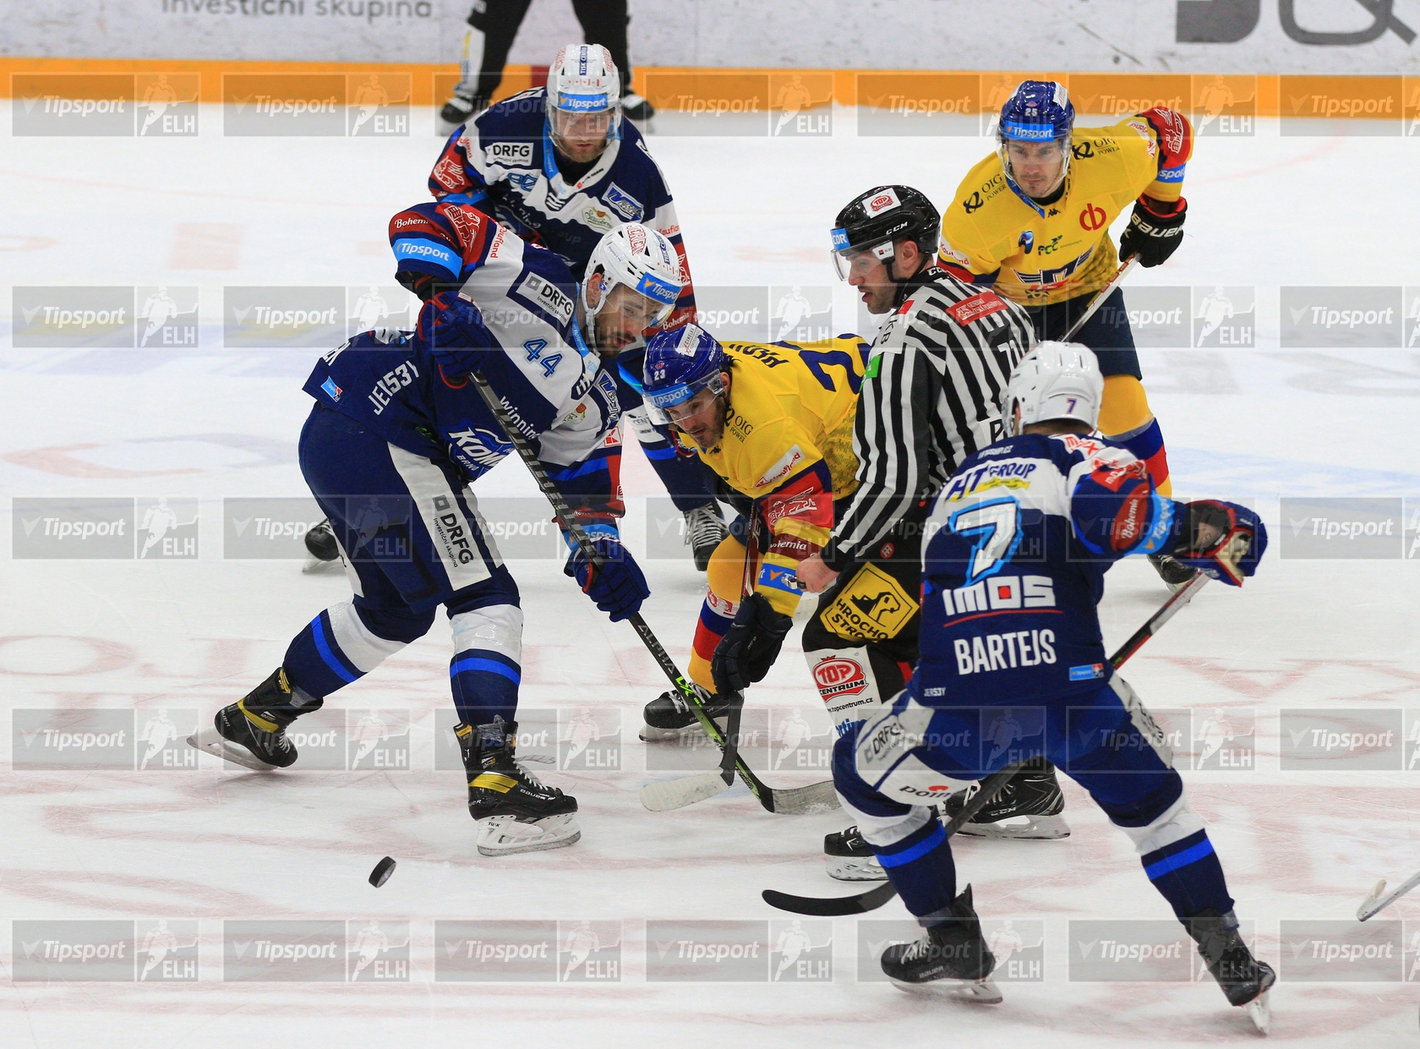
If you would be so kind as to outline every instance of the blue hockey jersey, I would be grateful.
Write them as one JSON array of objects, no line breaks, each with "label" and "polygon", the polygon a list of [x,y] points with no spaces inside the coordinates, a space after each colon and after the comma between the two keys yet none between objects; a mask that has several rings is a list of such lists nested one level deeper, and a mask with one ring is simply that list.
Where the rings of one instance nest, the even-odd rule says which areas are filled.
[{"label": "blue hockey jersey", "polygon": [[[617,476],[619,408],[613,380],[576,326],[576,282],[559,257],[518,237],[470,208],[460,219],[468,223],[468,273],[457,294],[448,290],[423,305],[415,332],[367,331],[321,357],[304,386],[305,391],[325,405],[352,418],[396,446],[456,465],[473,482],[513,450],[468,374],[476,371],[487,379],[523,436],[533,443],[553,480],[574,507],[596,516],[619,517],[623,509]],[[411,266],[441,265],[430,256],[411,255]]]},{"label": "blue hockey jersey", "polygon": [[540,243],[560,255],[579,280],[592,250],[605,232],[624,222],[638,221],[662,233],[671,241],[680,257],[683,290],[667,326],[673,328],[693,317],[694,296],[678,220],[669,190],[640,133],[630,121],[621,117],[617,135],[584,175],[569,183],[559,170],[546,119],[546,88],[535,88],[495,104],[449,138],[429,177],[429,189],[437,200],[475,205],[522,237]]},{"label": "blue hockey jersey", "polygon": [[921,657],[909,687],[917,701],[930,706],[1044,702],[1047,698],[1096,689],[1112,672],[1104,652],[1097,609],[1107,568],[1124,555],[1162,551],[1172,546],[1178,521],[1175,503],[1155,493],[1144,462],[1098,435],[1033,435],[1002,440],[967,458],[936,499],[928,522],[923,561]]}]

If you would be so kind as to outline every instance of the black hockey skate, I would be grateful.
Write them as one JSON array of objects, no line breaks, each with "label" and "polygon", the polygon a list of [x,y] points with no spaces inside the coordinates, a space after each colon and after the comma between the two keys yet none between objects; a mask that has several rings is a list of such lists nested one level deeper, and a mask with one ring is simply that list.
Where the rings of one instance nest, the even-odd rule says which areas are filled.
[{"label": "black hockey skate", "polygon": [[486,95],[469,94],[456,89],[455,93],[443,106],[439,115],[442,122],[441,130],[443,134],[448,135],[457,127],[466,123],[489,106],[490,100]]},{"label": "black hockey skate", "polygon": [[330,565],[340,566],[340,548],[328,518],[311,526],[304,535],[304,544],[309,555],[302,571],[307,573],[317,571]]},{"label": "black hockey skate", "polygon": [[220,710],[214,717],[214,731],[202,732],[188,738],[189,744],[247,768],[259,771],[289,767],[297,760],[297,750],[284,731],[299,716],[320,708],[323,702],[291,689],[283,668],[279,668],[243,699]]},{"label": "black hockey skate", "polygon": [[890,945],[881,956],[881,968],[895,985],[905,990],[932,990],[986,1004],[996,1004],[1003,1000],[1000,991],[989,978],[996,961],[982,934],[979,918],[974,910],[971,889],[969,885],[945,911],[921,920],[927,928],[927,935],[913,943]]},{"label": "black hockey skate", "polygon": [[544,850],[571,845],[581,838],[575,815],[578,807],[575,798],[555,788],[545,786],[518,763],[514,757],[516,722],[506,723],[496,716],[492,723],[473,727],[463,723],[455,727],[468,780],[468,802],[470,814],[479,825],[477,851],[488,856]]},{"label": "black hockey skate", "polygon": [[656,111],[653,105],[642,96],[634,92],[629,91],[621,97],[621,107],[623,115],[634,122],[640,122],[648,120],[654,116]]},{"label": "black hockey skate", "polygon": [[703,572],[707,570],[711,555],[729,532],[717,502],[712,501],[684,513],[686,543],[691,546],[694,560],[698,570]]},{"label": "black hockey skate", "polygon": [[824,839],[824,849],[827,872],[831,878],[846,881],[884,881],[887,876],[871,847],[863,837],[857,825],[852,825],[841,831],[827,834]]},{"label": "black hockey skate", "polygon": [[1210,908],[1184,921],[1190,935],[1198,944],[1198,952],[1232,1006],[1245,1007],[1250,1018],[1262,1033],[1267,1033],[1270,1025],[1270,1010],[1266,994],[1276,979],[1275,971],[1267,964],[1256,960],[1239,931],[1237,918],[1231,910],[1225,914]]},{"label": "black hockey skate", "polygon": [[[1064,801],[1053,765],[1041,757],[1030,760],[958,833],[967,836],[1040,840],[1053,840],[1069,836],[1070,830],[1062,816]],[[944,816],[949,822],[977,792],[978,784],[949,797],[944,804]]]},{"label": "black hockey skate", "polygon": [[1176,592],[1189,582],[1197,573],[1199,569],[1183,564],[1170,554],[1164,553],[1148,554],[1148,560],[1153,566],[1161,578],[1170,589]]},{"label": "black hockey skate", "polygon": [[[685,697],[675,690],[668,690],[646,705],[643,710],[644,724],[638,736],[643,742],[662,742],[675,740],[701,732],[700,724]],[[707,713],[722,729],[726,728],[730,703],[696,685],[692,685],[700,696]]]}]

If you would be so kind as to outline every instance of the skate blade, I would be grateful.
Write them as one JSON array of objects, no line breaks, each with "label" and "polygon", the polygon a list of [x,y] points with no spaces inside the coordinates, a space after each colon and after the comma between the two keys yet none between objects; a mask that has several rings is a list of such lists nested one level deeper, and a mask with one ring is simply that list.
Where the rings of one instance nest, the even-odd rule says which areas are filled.
[{"label": "skate blade", "polygon": [[1057,840],[1070,836],[1070,828],[1062,816],[1025,816],[989,823],[967,823],[956,833],[970,837],[1019,840]]},{"label": "skate blade", "polygon": [[574,812],[532,820],[520,820],[514,816],[491,816],[478,821],[477,850],[483,856],[497,856],[554,849],[572,845],[580,839],[580,831]]},{"label": "skate blade", "polygon": [[[651,743],[675,742],[690,738],[706,738],[703,728],[697,720],[680,729],[663,729],[654,727],[644,723],[639,732],[638,737],[642,742]],[[713,720],[723,733],[727,727],[727,718],[720,717]]]},{"label": "skate blade", "polygon": [[999,1004],[1003,1001],[1003,997],[997,985],[988,978],[973,981],[967,980],[945,979],[933,980],[921,983],[912,983],[890,978],[894,986],[909,993],[942,997],[988,1005]]},{"label": "skate blade", "polygon": [[278,772],[280,768],[262,761],[245,748],[228,741],[213,729],[206,729],[187,737],[186,742],[194,748],[217,756],[228,762],[258,772]]},{"label": "skate blade", "polygon": [[825,856],[827,874],[836,880],[853,882],[858,881],[885,881],[887,877],[881,865],[871,858],[856,859],[848,857]]},{"label": "skate blade", "polygon": [[1260,1033],[1266,1035],[1270,1033],[1271,1019],[1271,1014],[1269,998],[1269,992],[1264,991],[1260,996],[1243,1006],[1249,1018]]},{"label": "skate blade", "polygon": [[331,570],[344,570],[344,562],[338,557],[329,561],[323,560],[308,553],[304,564],[301,570],[303,574],[313,574]]}]

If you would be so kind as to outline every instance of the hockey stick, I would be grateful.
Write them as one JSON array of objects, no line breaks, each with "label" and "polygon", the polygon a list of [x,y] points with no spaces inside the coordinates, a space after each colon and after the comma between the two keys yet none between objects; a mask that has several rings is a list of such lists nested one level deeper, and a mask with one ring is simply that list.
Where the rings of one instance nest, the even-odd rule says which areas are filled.
[{"label": "hockey stick", "polygon": [[[470,379],[551,506],[559,523],[590,563],[599,564],[603,561],[586,532],[575,520],[570,509],[526,439],[517,429],[507,409],[481,374],[471,373]],[[794,814],[831,811],[839,805],[831,781],[786,790],[769,788],[740,759],[735,758],[734,769],[766,811]],[[725,736],[704,710],[697,693],[678,668],[639,613],[628,618],[638,636],[662,671],[685,700],[711,739],[722,748],[726,745]],[[716,783],[722,789],[717,772]]]},{"label": "hockey stick", "polygon": [[[804,915],[824,917],[851,915],[874,910],[891,900],[897,893],[890,881],[861,893],[844,897],[804,897],[769,889],[762,890],[761,895],[765,902],[778,909]],[[1210,578],[1201,571],[1168,598],[1110,657],[1111,664],[1118,669],[1204,586]],[[977,791],[945,827],[945,836],[950,837],[992,800],[1020,768],[1019,764],[999,770],[985,779]],[[1420,873],[1415,877],[1420,883]]]},{"label": "hockey stick", "polygon": [[1364,922],[1403,895],[1420,885],[1420,872],[1417,872],[1390,892],[1383,896],[1386,884],[1384,879],[1378,881],[1370,896],[1357,909],[1357,920]]},{"label": "hockey stick", "polygon": [[1138,263],[1138,256],[1134,255],[1123,261],[1109,281],[1092,298],[1085,311],[1070,327],[1059,341],[1068,342],[1100,308],[1107,297],[1123,279]]},{"label": "hockey stick", "polygon": [[[739,736],[745,695],[742,690],[732,692],[729,697],[729,709],[725,731],[727,739],[720,764],[720,777],[727,789],[734,784],[734,763],[738,754]],[[745,550],[740,597],[742,602],[751,588],[751,580],[760,521],[757,501],[751,504],[750,528]]]}]

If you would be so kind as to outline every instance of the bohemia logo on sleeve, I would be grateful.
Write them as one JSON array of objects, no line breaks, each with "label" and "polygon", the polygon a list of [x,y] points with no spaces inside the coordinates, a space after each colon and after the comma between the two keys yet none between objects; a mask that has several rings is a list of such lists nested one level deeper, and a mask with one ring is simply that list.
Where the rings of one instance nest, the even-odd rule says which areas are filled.
[{"label": "bohemia logo on sleeve", "polygon": [[993,292],[988,291],[979,293],[948,307],[947,311],[957,323],[964,326],[983,317],[1007,309],[1005,301]]}]

